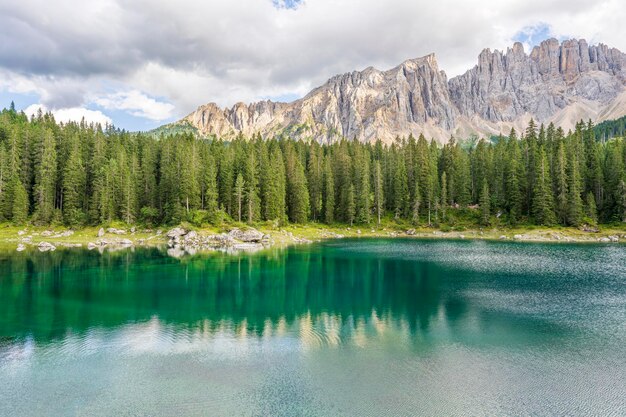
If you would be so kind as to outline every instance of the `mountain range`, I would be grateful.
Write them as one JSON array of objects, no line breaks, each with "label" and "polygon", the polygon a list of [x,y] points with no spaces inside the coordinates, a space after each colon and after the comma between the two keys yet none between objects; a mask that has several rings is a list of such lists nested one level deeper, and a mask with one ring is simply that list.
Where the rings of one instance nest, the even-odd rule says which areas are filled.
[{"label": "mountain range", "polygon": [[289,103],[262,101],[250,104],[238,103],[230,108],[221,108],[213,103],[205,104],[171,127],[190,127],[202,135],[214,135],[226,138],[242,133],[246,136],[258,133],[264,136],[286,134],[294,138],[310,138],[323,143],[330,143],[343,137],[363,141],[383,140],[388,143],[398,136],[420,135],[446,142],[451,136],[462,138],[475,134],[479,136],[507,134],[512,127],[522,129],[531,118],[540,123],[552,122],[568,131],[581,119],[598,122],[626,115],[626,54],[602,44],[590,46],[584,39],[562,41],[548,39],[535,46],[528,55],[520,42],[505,51],[485,49],[479,54],[477,64],[463,74],[449,79],[444,71],[440,70],[434,54],[408,60],[389,70],[382,71],[372,67],[335,76],[302,98]]}]

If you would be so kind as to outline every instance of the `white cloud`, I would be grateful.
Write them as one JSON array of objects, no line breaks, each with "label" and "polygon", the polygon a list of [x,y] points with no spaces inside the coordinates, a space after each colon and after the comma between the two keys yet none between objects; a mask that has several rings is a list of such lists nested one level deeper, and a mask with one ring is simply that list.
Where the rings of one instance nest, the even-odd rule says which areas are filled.
[{"label": "white cloud", "polygon": [[[83,118],[88,123],[98,123],[103,126],[107,124],[113,124],[112,119],[99,111],[87,109],[79,107],[74,107],[72,108],[65,108],[53,110],[51,111],[54,117],[57,122],[67,122],[71,121],[80,122]],[[45,105],[39,104],[33,104],[24,109],[24,113],[28,116],[36,115],[40,109],[44,112],[49,111]]]},{"label": "white cloud", "polygon": [[162,121],[171,118],[174,107],[172,104],[156,100],[136,90],[126,92],[118,92],[94,99],[94,103],[108,110],[121,110],[126,111],[133,116],[145,118],[156,121]]},{"label": "white cloud", "polygon": [[[243,0],[235,1],[213,0],[138,0],[131,2],[121,0],[61,1],[22,0],[0,3],[0,69],[22,80],[20,89],[37,89],[43,103],[53,108],[83,107],[96,97],[104,108],[118,109],[152,120],[164,120],[172,116],[181,116],[211,100],[223,105],[292,93],[303,94],[335,74],[373,66],[385,70],[407,59],[435,52],[441,67],[451,78],[474,66],[482,48],[506,49],[521,30],[544,22],[554,36],[585,38],[591,43],[603,43],[626,51],[626,11],[621,0],[500,0],[439,0],[435,1],[377,0]],[[110,93],[102,86],[112,84],[129,93]]]}]

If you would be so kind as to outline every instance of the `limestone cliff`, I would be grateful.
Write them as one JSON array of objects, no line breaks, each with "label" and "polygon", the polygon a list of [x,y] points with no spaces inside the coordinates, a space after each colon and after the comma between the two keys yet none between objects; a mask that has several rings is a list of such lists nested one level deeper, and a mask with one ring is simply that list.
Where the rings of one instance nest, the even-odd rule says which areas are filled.
[{"label": "limestone cliff", "polygon": [[481,135],[505,133],[512,127],[522,128],[530,118],[546,123],[552,121],[567,129],[582,118],[600,121],[626,114],[626,54],[604,45],[589,46],[585,40],[570,40],[560,43],[554,38],[543,42],[527,54],[519,42],[505,52],[484,50],[480,53],[477,65],[465,73],[449,80],[444,72],[439,69],[434,55],[408,60],[393,69],[382,71],[372,68],[335,76],[303,98],[290,103],[277,103],[266,101],[250,104],[239,103],[225,110],[212,103],[200,107],[184,119],[204,134],[231,137],[240,132],[248,136],[258,132],[265,136],[286,133],[293,137],[310,138],[322,142],[331,142],[342,137],[367,141],[378,139],[388,142],[399,136],[422,133],[445,142],[451,135],[464,136],[474,133]]}]

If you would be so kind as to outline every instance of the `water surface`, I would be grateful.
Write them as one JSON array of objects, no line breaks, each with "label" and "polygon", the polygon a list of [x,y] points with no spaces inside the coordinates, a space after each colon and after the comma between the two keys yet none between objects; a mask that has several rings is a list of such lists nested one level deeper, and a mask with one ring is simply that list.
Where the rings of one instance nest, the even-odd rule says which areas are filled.
[{"label": "water surface", "polygon": [[337,415],[626,415],[626,246],[614,245],[539,244],[496,242],[361,239],[336,241],[240,256],[215,254],[177,260],[153,248],[106,254],[71,249],[49,253],[0,253],[0,416],[54,416]]}]

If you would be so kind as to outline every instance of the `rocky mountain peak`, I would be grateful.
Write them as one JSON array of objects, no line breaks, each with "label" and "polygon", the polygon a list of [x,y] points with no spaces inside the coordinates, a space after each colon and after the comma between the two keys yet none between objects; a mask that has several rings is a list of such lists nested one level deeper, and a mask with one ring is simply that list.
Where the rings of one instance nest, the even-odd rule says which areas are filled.
[{"label": "rocky mountain peak", "polygon": [[248,136],[258,132],[266,136],[286,133],[293,137],[312,138],[321,142],[330,142],[344,137],[367,141],[379,138],[388,142],[399,136],[424,134],[444,141],[452,135],[497,134],[514,126],[521,128],[531,117],[540,122],[553,121],[567,129],[581,118],[597,121],[618,117],[626,113],[626,54],[602,44],[589,46],[584,39],[573,39],[560,42],[555,39],[546,39],[527,53],[521,43],[516,42],[504,52],[486,48],[479,54],[477,64],[465,73],[449,80],[444,71],[440,70],[434,54],[407,60],[390,70],[382,71],[372,67],[335,76],[302,98],[291,103],[275,103],[268,100],[250,104],[238,103],[231,108],[221,109],[213,103],[201,106],[185,119],[202,133],[228,137],[241,132]]}]

